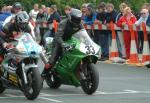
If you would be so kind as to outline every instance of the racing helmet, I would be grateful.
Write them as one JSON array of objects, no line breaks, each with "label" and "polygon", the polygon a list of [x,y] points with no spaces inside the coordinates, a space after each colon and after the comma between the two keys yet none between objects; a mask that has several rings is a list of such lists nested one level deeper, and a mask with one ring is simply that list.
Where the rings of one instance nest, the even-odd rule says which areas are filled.
[{"label": "racing helmet", "polygon": [[28,12],[22,11],[18,13],[17,13],[15,17],[15,22],[18,27],[19,28],[23,30],[27,27],[25,26],[28,26],[29,21],[29,17],[27,13]]},{"label": "racing helmet", "polygon": [[15,2],[13,5],[13,9],[23,9],[23,7],[20,2]]},{"label": "racing helmet", "polygon": [[80,10],[72,8],[69,15],[69,18],[72,23],[76,25],[79,25],[81,21],[82,13]]}]

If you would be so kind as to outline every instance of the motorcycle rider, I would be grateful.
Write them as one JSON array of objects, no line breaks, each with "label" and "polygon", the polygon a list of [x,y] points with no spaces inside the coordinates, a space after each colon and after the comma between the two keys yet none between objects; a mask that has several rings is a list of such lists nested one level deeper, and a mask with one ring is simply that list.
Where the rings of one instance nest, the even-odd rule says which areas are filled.
[{"label": "motorcycle rider", "polygon": [[82,24],[81,23],[82,12],[80,10],[76,9],[74,9],[72,8],[68,16],[69,17],[61,21],[58,27],[58,30],[55,35],[52,45],[52,53],[50,59],[49,57],[49,62],[45,64],[45,67],[43,73],[42,73],[44,77],[44,74],[54,66],[58,59],[59,59],[60,55],[62,55],[62,49],[65,48],[69,47],[71,45],[66,44],[65,41],[70,40],[74,33],[75,33],[80,30],[84,28]]},{"label": "motorcycle rider", "polygon": [[[1,55],[4,55],[6,53],[5,48],[9,47],[7,48],[9,48],[10,45],[11,47],[11,43],[8,43],[11,41],[11,37],[12,38],[18,34],[18,33],[22,31],[27,32],[29,32],[30,34],[31,30],[28,24],[29,18],[28,14],[20,8],[21,4],[17,2],[17,3],[14,4],[13,7],[15,14],[15,16],[11,18],[11,20],[7,23],[6,23],[2,29],[2,33],[0,35],[0,45],[1,49],[0,52],[1,50]],[[19,6],[19,10],[18,8]]]}]

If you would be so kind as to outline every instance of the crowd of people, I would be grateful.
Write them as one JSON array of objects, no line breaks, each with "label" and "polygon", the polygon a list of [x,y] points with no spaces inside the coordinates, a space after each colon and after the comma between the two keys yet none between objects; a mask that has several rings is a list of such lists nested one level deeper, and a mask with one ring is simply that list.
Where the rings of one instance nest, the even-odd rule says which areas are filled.
[{"label": "crowd of people", "polygon": [[[83,14],[83,24],[92,25],[98,23],[106,25],[108,27],[109,27],[111,22],[112,22],[118,26],[118,27],[122,28],[126,25],[132,25],[141,26],[142,22],[143,22],[148,26],[149,26],[150,20],[149,21],[150,17],[149,13],[150,11],[150,4],[148,3],[142,4],[144,5],[140,8],[139,13],[137,13],[133,12],[129,6],[125,3],[121,3],[119,6],[120,10],[118,11],[117,11],[112,3],[109,3],[101,2],[96,10],[93,9],[91,5],[84,4],[81,9]],[[101,60],[108,60],[109,58],[110,48],[112,40],[112,31],[110,30],[88,30],[88,32],[91,37],[95,42],[101,46],[102,50]],[[131,32],[128,30],[116,30],[116,35],[117,45],[119,53],[119,56],[124,59],[129,59],[130,55],[131,36]],[[143,49],[143,41],[144,43],[143,31],[134,31],[135,37],[136,45],[138,52],[138,53],[142,53]],[[150,35],[148,35],[148,40],[150,46]]]},{"label": "crowd of people", "polygon": [[[122,3],[119,5],[120,11],[118,11],[114,9],[114,5],[111,3],[105,3],[103,2],[99,4],[97,10],[95,11],[92,7],[85,5],[87,4],[82,5],[83,19],[83,24],[91,25],[95,23],[98,23],[106,25],[108,27],[110,23],[111,22],[112,22],[117,25],[117,26],[122,28],[123,27],[126,25],[133,25],[140,26],[142,22],[145,22],[148,27],[150,22],[149,18],[149,14],[150,4],[148,3],[143,4],[139,13],[138,14],[134,13],[131,9],[126,3]],[[112,34],[110,30],[93,30],[95,31],[88,30],[89,34],[90,34],[94,41],[102,47],[102,56],[101,60],[105,60],[109,59],[109,53],[110,53],[109,49],[111,45],[112,35]],[[125,30],[121,31],[116,31],[117,46],[118,48],[120,58],[129,59],[130,55],[130,54],[131,34],[129,30]],[[137,48],[139,53],[142,53],[144,37],[143,36],[143,32],[141,31],[135,31],[135,37]],[[150,37],[148,34],[148,40],[150,45]]]},{"label": "crowd of people", "polygon": [[[114,4],[110,3],[101,2],[96,9],[90,3],[86,3],[81,6],[81,8],[79,8],[82,12],[82,24],[92,25],[96,23],[105,24],[103,25],[109,26],[110,22],[114,22],[117,26],[122,28],[126,25],[130,25],[135,24],[133,25],[139,26],[143,23],[142,22],[146,23],[147,26],[150,26],[150,14],[149,16],[150,8],[150,4],[148,3],[143,4],[143,6],[139,8],[139,13],[134,13],[129,6],[125,3],[121,3],[119,6],[120,10],[115,10]],[[34,4],[34,6],[32,10],[28,13],[30,18],[33,22],[38,24],[40,22],[46,23],[50,25],[52,24],[55,19],[59,24],[63,19],[56,5],[51,5],[50,7],[46,7],[45,5]],[[109,59],[109,50],[111,43],[112,38],[112,34],[111,30],[87,30],[87,31],[90,36],[97,44],[101,46],[102,50],[101,61]],[[120,57],[125,59],[129,59],[130,55],[131,34],[129,30],[117,31],[116,29],[116,35],[117,45]],[[55,33],[54,27],[53,26],[49,26],[49,28],[41,27],[43,26],[37,26],[36,24],[35,28],[36,36],[38,39],[40,36],[40,44],[44,46],[45,38],[49,36],[54,37]],[[12,9],[12,6],[8,6],[4,5],[3,7],[0,7],[0,32],[2,28],[6,23],[5,23],[10,16],[13,16],[14,12]],[[142,31],[135,31],[135,38],[138,51],[138,53],[142,53],[144,39]],[[66,19],[67,18],[69,18],[69,14],[72,8],[73,7],[71,7],[67,5],[64,10]],[[149,46],[150,44],[150,35],[148,35]]]}]

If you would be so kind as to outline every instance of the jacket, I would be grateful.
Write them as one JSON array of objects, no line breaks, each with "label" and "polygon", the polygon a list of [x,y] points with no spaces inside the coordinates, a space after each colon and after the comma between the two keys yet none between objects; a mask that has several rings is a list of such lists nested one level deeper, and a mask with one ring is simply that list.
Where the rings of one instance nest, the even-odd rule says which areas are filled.
[{"label": "jacket", "polygon": [[82,24],[81,23],[78,25],[76,25],[76,26],[71,23],[69,19],[65,19],[61,21],[58,27],[58,31],[56,33],[54,38],[54,42],[56,42],[60,44],[64,43],[64,41],[71,39],[72,35],[78,31],[84,28]]}]

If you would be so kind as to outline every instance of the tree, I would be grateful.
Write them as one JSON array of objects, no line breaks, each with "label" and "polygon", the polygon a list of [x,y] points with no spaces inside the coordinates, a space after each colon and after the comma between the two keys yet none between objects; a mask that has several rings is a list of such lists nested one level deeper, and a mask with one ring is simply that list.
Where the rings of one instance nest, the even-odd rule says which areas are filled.
[{"label": "tree", "polygon": [[76,6],[80,6],[84,3],[92,3],[96,6],[97,5],[101,2],[105,2],[107,3],[109,2],[114,4],[116,9],[120,8],[119,7],[119,4],[123,2],[126,2],[133,10],[137,11],[141,8],[142,4],[147,3],[145,2],[150,2],[150,0],[0,0],[0,5],[6,4],[7,5],[12,5],[13,3],[19,1],[17,2],[21,2],[28,11],[33,8],[34,3],[45,4],[46,6],[50,6],[52,4],[56,4],[59,9],[62,10],[64,10],[62,9],[66,6],[64,5],[69,5],[74,7]]}]

